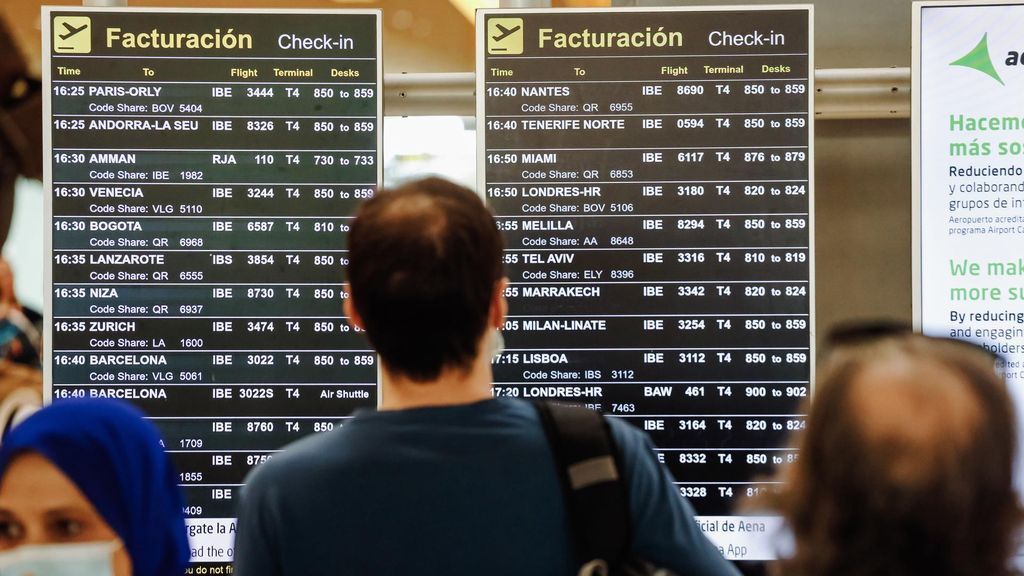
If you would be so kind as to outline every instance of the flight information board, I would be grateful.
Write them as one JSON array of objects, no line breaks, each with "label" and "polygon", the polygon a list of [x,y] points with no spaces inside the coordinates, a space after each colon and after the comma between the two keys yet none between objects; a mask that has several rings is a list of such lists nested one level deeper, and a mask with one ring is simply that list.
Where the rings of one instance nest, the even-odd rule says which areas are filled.
[{"label": "flight information board", "polygon": [[763,559],[773,555],[764,538],[773,520],[729,517],[734,502],[771,487],[761,476],[797,456],[784,442],[805,424],[799,405],[810,393],[813,331],[812,166],[812,10],[807,5],[776,8],[478,11],[478,178],[480,191],[495,211],[506,242],[509,314],[504,330],[507,350],[494,360],[496,395],[552,399],[582,404],[625,419],[648,432],[684,494],[695,504],[702,527],[730,559]]},{"label": "flight information board", "polygon": [[[377,405],[377,358],[342,315],[342,268],[346,263],[346,234],[355,205],[372,195],[380,181],[381,41],[379,11],[98,10],[44,8],[47,223],[49,333],[46,384],[50,398],[115,397],[136,403],[156,422],[178,467],[187,502],[193,561],[221,563],[232,561],[234,499],[247,472],[283,445],[304,435],[337,427],[357,408]],[[226,573],[231,567],[220,564],[203,573]]]}]

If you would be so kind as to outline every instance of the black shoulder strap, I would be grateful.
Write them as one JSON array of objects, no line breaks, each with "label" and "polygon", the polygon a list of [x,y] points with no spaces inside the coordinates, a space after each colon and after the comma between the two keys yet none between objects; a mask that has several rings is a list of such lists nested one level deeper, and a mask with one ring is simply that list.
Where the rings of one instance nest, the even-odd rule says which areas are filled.
[{"label": "black shoulder strap", "polygon": [[544,428],[561,480],[571,527],[574,534],[581,564],[597,558],[613,564],[628,557],[631,541],[631,526],[627,490],[619,470],[617,450],[604,417],[597,412],[582,408],[538,402],[534,404]]}]

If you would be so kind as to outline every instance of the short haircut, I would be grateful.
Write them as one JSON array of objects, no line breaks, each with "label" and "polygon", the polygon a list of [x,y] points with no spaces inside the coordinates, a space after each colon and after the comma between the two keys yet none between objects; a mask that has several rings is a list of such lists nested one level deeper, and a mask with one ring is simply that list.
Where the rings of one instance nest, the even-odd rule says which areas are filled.
[{"label": "short haircut", "polygon": [[445,368],[468,370],[477,356],[479,343],[487,326],[493,294],[502,275],[502,240],[494,219],[479,197],[471,190],[439,178],[428,178],[409,183],[392,190],[383,190],[359,208],[349,234],[349,259],[347,275],[355,308],[363,321],[367,336],[388,368],[415,381],[435,380]]},{"label": "short haircut", "polygon": [[968,344],[901,333],[835,349],[824,361],[796,464],[782,476],[787,481],[776,501],[794,533],[797,553],[783,563],[783,573],[802,576],[904,575],[997,576],[1016,573],[1010,567],[1022,510],[1012,483],[1017,434],[1013,404],[991,357]]}]

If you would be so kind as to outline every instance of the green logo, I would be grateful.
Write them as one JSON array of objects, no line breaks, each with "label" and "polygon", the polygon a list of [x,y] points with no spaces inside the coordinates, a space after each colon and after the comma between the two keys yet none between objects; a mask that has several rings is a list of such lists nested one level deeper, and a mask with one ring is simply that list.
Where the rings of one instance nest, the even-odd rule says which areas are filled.
[{"label": "green logo", "polygon": [[974,69],[987,75],[999,82],[1001,84],[1005,85],[994,67],[991,59],[989,53],[986,33],[972,50],[962,57],[949,65],[954,66],[962,66]]}]

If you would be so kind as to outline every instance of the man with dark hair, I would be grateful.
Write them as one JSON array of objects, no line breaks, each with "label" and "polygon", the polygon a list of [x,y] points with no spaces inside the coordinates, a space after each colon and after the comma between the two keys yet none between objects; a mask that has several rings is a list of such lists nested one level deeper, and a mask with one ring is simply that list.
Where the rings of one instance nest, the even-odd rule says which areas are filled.
[{"label": "man with dark hair", "polygon": [[[420,382],[438,381],[443,370],[470,371],[475,363],[489,367],[491,356],[478,354],[478,342],[486,327],[500,328],[505,311],[501,237],[487,209],[470,191],[439,179],[428,179],[365,202],[353,224],[349,237],[348,281],[353,298],[346,300],[346,312],[366,333],[392,379],[397,376]],[[491,396],[489,386],[480,392],[483,399]]]},{"label": "man with dark hair", "polygon": [[28,76],[28,64],[18,48],[15,37],[2,17],[0,17],[0,249],[4,245],[9,231],[14,207],[16,179],[20,176],[38,179],[43,177],[42,100],[39,80]]},{"label": "man with dark hair", "polygon": [[[472,575],[570,575],[579,569],[557,471],[537,414],[529,403],[492,396],[491,364],[506,311],[501,236],[490,213],[473,192],[440,179],[426,179],[381,194],[361,206],[349,235],[349,298],[344,306],[351,323],[363,329],[381,357],[381,410],[359,413],[341,429],[303,439],[255,470],[247,480],[240,504],[235,572],[241,576],[350,574],[379,576],[419,574]],[[667,472],[657,462],[647,436],[619,421],[608,421],[620,453],[621,469],[628,489],[634,554],[683,575],[729,575],[738,574],[700,532],[688,503],[677,492]]]}]

